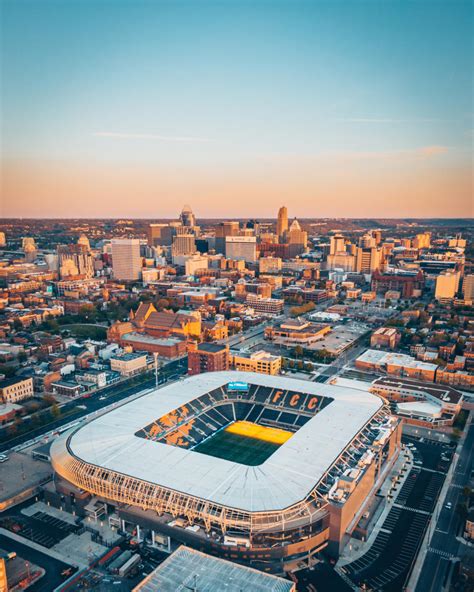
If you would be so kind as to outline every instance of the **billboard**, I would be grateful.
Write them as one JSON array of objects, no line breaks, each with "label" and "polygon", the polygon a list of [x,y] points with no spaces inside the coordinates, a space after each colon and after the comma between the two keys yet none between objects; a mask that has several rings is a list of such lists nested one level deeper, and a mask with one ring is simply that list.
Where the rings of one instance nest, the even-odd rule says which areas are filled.
[{"label": "billboard", "polygon": [[227,384],[227,391],[230,392],[248,392],[249,390],[249,384],[244,382],[238,381],[234,382],[231,382]]}]

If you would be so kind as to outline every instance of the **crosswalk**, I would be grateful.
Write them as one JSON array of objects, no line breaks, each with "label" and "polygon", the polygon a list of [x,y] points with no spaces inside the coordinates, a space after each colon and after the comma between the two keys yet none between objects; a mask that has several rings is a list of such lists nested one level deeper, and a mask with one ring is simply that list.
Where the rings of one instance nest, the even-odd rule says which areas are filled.
[{"label": "crosswalk", "polygon": [[445,551],[431,547],[428,547],[428,552],[430,552],[438,555],[448,560],[451,560],[456,559],[458,558],[454,555]]},{"label": "crosswalk", "polygon": [[402,504],[394,503],[393,506],[396,507],[406,510],[414,512],[421,514],[427,515],[431,515],[431,513],[424,510],[419,509],[407,506]]}]

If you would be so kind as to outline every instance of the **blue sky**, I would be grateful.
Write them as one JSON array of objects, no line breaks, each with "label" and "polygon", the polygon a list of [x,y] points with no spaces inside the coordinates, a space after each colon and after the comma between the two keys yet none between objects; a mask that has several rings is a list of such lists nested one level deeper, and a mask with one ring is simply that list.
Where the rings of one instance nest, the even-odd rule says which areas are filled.
[{"label": "blue sky", "polygon": [[[35,195],[51,208],[61,209],[60,198],[76,194],[78,172],[93,169],[91,185],[99,171],[145,168],[143,196],[159,195],[163,184],[169,197],[202,204],[202,215],[224,215],[211,198],[218,182],[223,196],[238,179],[258,197],[258,184],[265,178],[259,215],[264,215],[270,186],[267,177],[282,167],[295,175],[326,159],[370,160],[379,177],[385,168],[379,161],[387,156],[412,167],[411,157],[447,171],[450,180],[457,170],[465,176],[470,164],[472,140],[472,6],[470,2],[359,1],[183,2],[64,1],[2,2],[2,150],[6,175],[6,213],[23,213],[19,200],[34,211]],[[18,183],[19,168],[27,173],[41,167],[52,172],[26,187]],[[301,216],[309,198],[300,201],[288,177],[286,193]],[[334,195],[349,201],[354,199],[344,184]],[[310,178],[299,190],[305,194],[318,189]],[[101,195],[106,199],[117,190],[104,182]],[[57,172],[62,184],[60,194],[53,195],[54,177]],[[130,214],[151,215],[146,202]],[[464,214],[469,199],[465,186],[460,206]],[[405,175],[403,165],[386,173]],[[182,186],[181,176],[189,175],[189,186]],[[150,173],[154,167],[161,173],[154,181]],[[85,196],[94,191],[93,186],[84,186]],[[389,175],[380,181],[381,190],[389,180]]]}]

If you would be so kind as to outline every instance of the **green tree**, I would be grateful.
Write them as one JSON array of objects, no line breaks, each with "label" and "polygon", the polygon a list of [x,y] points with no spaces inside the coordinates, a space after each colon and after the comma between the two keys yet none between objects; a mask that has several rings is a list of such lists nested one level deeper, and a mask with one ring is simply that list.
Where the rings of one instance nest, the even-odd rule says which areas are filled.
[{"label": "green tree", "polygon": [[61,415],[61,411],[58,405],[57,404],[53,404],[50,411],[51,415],[53,419],[58,419]]}]

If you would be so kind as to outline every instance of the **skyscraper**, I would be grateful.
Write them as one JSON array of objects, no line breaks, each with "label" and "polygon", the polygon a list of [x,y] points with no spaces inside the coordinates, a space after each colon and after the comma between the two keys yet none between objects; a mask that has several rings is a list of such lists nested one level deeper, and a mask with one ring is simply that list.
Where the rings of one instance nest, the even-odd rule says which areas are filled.
[{"label": "skyscraper", "polygon": [[278,212],[278,215],[276,233],[281,242],[284,236],[284,235],[288,229],[288,216],[287,209],[285,206],[281,206]]},{"label": "skyscraper", "polygon": [[289,253],[290,257],[294,257],[302,253],[306,250],[307,244],[307,232],[302,229],[299,223],[295,218],[292,222],[289,228],[285,233],[286,241],[289,246]]},{"label": "skyscraper", "polygon": [[173,237],[172,250],[171,248],[172,256],[172,260],[174,264],[184,264],[184,259],[182,258],[186,256],[193,255],[196,251],[196,246],[194,234],[184,233],[179,233]]},{"label": "skyscraper", "polygon": [[147,231],[148,245],[152,247],[160,245],[161,246],[169,246],[172,244],[173,232],[173,228],[168,224],[149,224]]},{"label": "skyscraper", "polygon": [[120,280],[132,281],[140,279],[142,261],[140,254],[140,243],[139,239],[114,239],[111,241],[112,251],[112,265],[114,278]]},{"label": "skyscraper", "polygon": [[215,234],[216,239],[215,242],[215,248],[217,252],[225,254],[226,242],[226,236],[237,236],[239,233],[239,221],[226,221],[221,223],[216,227]]},{"label": "skyscraper", "polygon": [[194,215],[189,205],[185,205],[182,210],[180,217],[183,226],[188,227],[192,227],[196,226],[196,220]]},{"label": "skyscraper", "polygon": [[357,247],[356,252],[356,271],[368,275],[372,274],[375,270],[380,269],[382,264],[381,249],[376,248],[374,245],[370,247]]},{"label": "skyscraper", "polygon": [[257,260],[256,249],[256,236],[226,236],[225,252],[228,259],[239,260],[243,260],[247,262],[254,262]]},{"label": "skyscraper", "polygon": [[474,274],[469,274],[464,277],[463,286],[463,295],[464,299],[469,300],[470,300],[474,299]]},{"label": "skyscraper", "polygon": [[346,253],[345,242],[345,237],[341,234],[336,234],[330,237],[330,255],[334,255],[340,253]]}]

